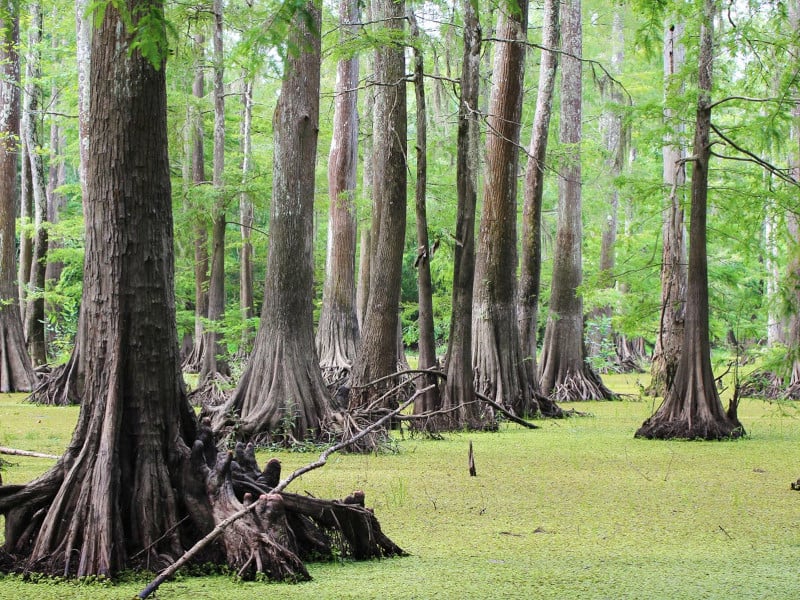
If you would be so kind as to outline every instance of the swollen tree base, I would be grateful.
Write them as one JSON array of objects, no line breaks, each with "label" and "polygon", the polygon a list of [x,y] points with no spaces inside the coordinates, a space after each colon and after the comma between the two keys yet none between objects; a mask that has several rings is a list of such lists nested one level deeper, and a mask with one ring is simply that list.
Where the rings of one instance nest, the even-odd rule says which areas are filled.
[{"label": "swollen tree base", "polygon": [[[261,471],[256,461],[252,445],[238,444],[235,452],[218,453],[208,423],[203,423],[190,453],[181,460],[183,503],[186,513],[176,527],[188,519],[195,523],[200,534],[215,531],[214,525],[224,522],[250,504],[254,506],[220,530],[202,554],[196,554],[196,560],[227,565],[242,579],[253,579],[260,576],[277,581],[300,581],[310,579],[304,561],[332,560],[336,557],[363,560],[403,555],[404,551],[384,535],[372,510],[365,508],[363,492],[357,491],[343,500],[325,500],[279,491],[280,463],[274,458]],[[16,485],[0,487],[0,509],[6,516],[6,546],[0,552],[0,572],[35,572],[59,576],[75,575],[77,566],[85,558],[77,556],[67,564],[54,553],[45,560],[29,561],[28,549],[34,544],[45,512],[54,499],[64,474],[63,470],[56,468],[46,477],[29,486]],[[147,547],[131,555],[123,567],[137,569],[163,568],[177,560],[181,554],[152,553]],[[183,529],[182,543],[195,541],[184,536],[191,529]],[[17,542],[8,548],[8,540]]]}]

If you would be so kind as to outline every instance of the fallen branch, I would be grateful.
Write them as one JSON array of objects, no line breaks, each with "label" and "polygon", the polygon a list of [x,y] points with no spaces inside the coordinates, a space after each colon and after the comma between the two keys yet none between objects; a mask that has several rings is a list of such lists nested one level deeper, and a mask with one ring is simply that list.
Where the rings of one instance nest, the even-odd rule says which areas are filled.
[{"label": "fallen branch", "polygon": [[165,581],[173,576],[180,568],[186,564],[199,552],[218,537],[226,527],[254,510],[268,499],[270,495],[279,493],[283,490],[296,478],[310,471],[325,465],[330,455],[352,444],[379,427],[413,403],[417,396],[426,392],[434,386],[429,386],[418,391],[394,410],[387,414],[347,440],[341,442],[325,450],[320,456],[318,460],[294,471],[289,476],[278,483],[269,495],[263,494],[256,500],[218,523],[213,530],[187,550],[181,557],[163,571],[138,594],[138,599],[144,599],[151,595]]},{"label": "fallen branch", "polygon": [[510,420],[518,424],[531,429],[538,429],[539,426],[529,422],[513,414],[485,395],[476,391],[474,392],[477,397],[491,406]]},{"label": "fallen branch", "polygon": [[37,458],[41,458],[57,460],[61,457],[59,456],[31,451],[17,449],[5,447],[0,447],[0,454],[21,456]]}]

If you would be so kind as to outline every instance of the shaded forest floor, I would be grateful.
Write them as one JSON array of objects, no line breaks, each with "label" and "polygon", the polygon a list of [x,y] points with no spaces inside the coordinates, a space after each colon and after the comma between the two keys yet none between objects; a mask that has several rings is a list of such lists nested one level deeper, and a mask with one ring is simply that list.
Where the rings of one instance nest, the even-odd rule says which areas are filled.
[{"label": "shaded forest floor", "polygon": [[[542,422],[536,432],[505,424],[498,433],[455,434],[437,442],[408,436],[398,442],[399,454],[359,456],[334,455],[327,466],[304,476],[288,490],[323,497],[344,497],[355,489],[365,490],[368,506],[373,506],[385,532],[412,556],[366,563],[308,565],[314,581],[296,585],[233,582],[228,576],[183,577],[161,586],[159,599],[247,599],[266,595],[282,598],[521,598],[800,598],[796,566],[800,563],[800,494],[789,487],[800,475],[800,404],[744,399],[739,414],[749,436],[734,442],[662,442],[633,439],[633,433],[654,408],[652,398],[568,405],[592,416]],[[0,445],[60,455],[69,439],[78,409],[39,407],[25,404],[21,395],[0,395]],[[145,585],[144,577],[113,586],[70,583],[22,583],[17,577],[0,577],[0,599],[131,598]],[[3,477],[5,483],[28,481],[49,467],[49,460],[7,456]],[[317,453],[261,453],[258,460],[278,456],[287,472],[314,459]],[[614,391],[637,395],[637,376],[611,376],[603,378]],[[473,441],[477,478],[467,474],[468,442]]]}]

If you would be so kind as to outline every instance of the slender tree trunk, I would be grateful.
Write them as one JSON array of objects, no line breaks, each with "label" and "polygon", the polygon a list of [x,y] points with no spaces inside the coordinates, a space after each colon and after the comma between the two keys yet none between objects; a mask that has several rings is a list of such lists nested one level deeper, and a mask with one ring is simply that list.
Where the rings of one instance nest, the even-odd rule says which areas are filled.
[{"label": "slender tree trunk", "polygon": [[487,122],[486,173],[474,284],[473,329],[473,364],[476,389],[496,402],[520,414],[535,414],[540,409],[533,395],[521,351],[516,312],[517,235],[516,231],[518,150],[522,104],[528,0],[501,6],[497,37],[504,41],[496,44],[493,81]]},{"label": "slender tree trunk", "polygon": [[[335,382],[348,372],[355,357],[359,331],[356,310],[355,258],[357,235],[357,223],[355,199],[358,153],[358,114],[357,107],[359,79],[359,58],[355,55],[337,62],[333,132],[328,161],[328,187],[329,197],[328,238],[323,303],[316,338],[316,344],[321,366],[328,381]],[[342,0],[339,5],[342,44],[357,36],[360,13],[357,0]]]},{"label": "slender tree trunk", "polygon": [[713,51],[713,31],[715,0],[705,0],[699,37],[698,82],[699,91],[692,161],[690,235],[685,331],[682,349],[673,385],[668,388],[663,402],[655,414],[645,421],[636,433],[636,437],[659,438],[717,439],[741,436],[744,430],[736,415],[735,399],[726,413],[719,398],[711,366],[709,331],[708,276],[706,236],[709,158],[711,154],[710,136]]},{"label": "slender tree trunk", "polygon": [[214,130],[212,183],[214,191],[214,202],[212,214],[212,241],[211,268],[208,289],[208,320],[211,327],[204,332],[204,343],[205,347],[199,380],[203,381],[218,374],[229,375],[230,373],[221,343],[222,336],[216,329],[223,321],[226,301],[225,292],[225,240],[227,223],[224,181],[225,110],[223,28],[223,0],[214,0],[213,7],[214,25],[213,29],[214,101]]},{"label": "slender tree trunk", "polygon": [[[647,393],[663,396],[672,384],[677,367],[683,342],[686,298],[686,262],[685,231],[683,205],[683,192],[685,184],[685,152],[677,139],[680,135],[682,127],[670,108],[665,107],[664,118],[667,126],[676,132],[666,136],[663,150],[664,180],[668,195],[662,226],[661,311],[660,324],[651,366],[651,382]],[[665,31],[664,57],[665,98],[681,90],[678,76],[685,62],[685,48],[683,44],[684,26],[681,21],[669,21]]]},{"label": "slender tree trunk", "polygon": [[33,239],[30,234],[33,217],[34,207],[32,188],[33,188],[29,156],[25,136],[18,135],[25,126],[24,110],[20,122],[19,131],[14,133],[20,137],[19,146],[20,164],[19,168],[20,176],[20,202],[19,217],[23,229],[20,233],[18,268],[17,273],[18,305],[23,325],[25,318],[25,312],[27,308],[28,289],[33,251]]},{"label": "slender tree trunk", "polygon": [[559,175],[558,221],[549,311],[543,346],[540,382],[542,392],[555,400],[588,400],[611,399],[613,395],[586,362],[583,335],[584,324],[583,305],[579,289],[582,282],[582,178],[580,145],[582,136],[582,29],[580,0],[569,0],[562,4],[561,13],[563,55],[562,60],[560,139],[565,148]]},{"label": "slender tree trunk", "polygon": [[305,14],[294,17],[290,44],[301,50],[287,60],[281,92],[273,120],[275,152],[266,289],[260,324],[251,358],[231,399],[216,416],[216,427],[222,426],[231,412],[238,416],[236,435],[247,438],[255,437],[287,441],[314,438],[321,434],[321,423],[328,413],[327,393],[320,370],[314,342],[313,321],[313,235],[314,169],[318,131],[320,66],[319,5],[310,2],[304,10],[312,20],[306,24]]},{"label": "slender tree trunk", "polygon": [[541,218],[549,128],[558,62],[559,30],[559,5],[557,0],[546,0],[544,4],[542,45],[545,49],[541,53],[537,100],[525,173],[522,230],[522,251],[517,314],[523,359],[527,368],[529,380],[538,386],[537,353],[538,310],[541,280]]},{"label": "slender tree trunk", "polygon": [[[406,224],[407,156],[406,145],[407,127],[404,47],[398,43],[388,43],[376,49],[374,61],[377,88],[373,116],[373,223],[371,236],[372,250],[369,292],[360,345],[353,366],[351,377],[351,407],[358,406],[368,401],[376,391],[362,387],[370,382],[395,372],[398,358],[397,337],[402,259]],[[405,3],[401,0],[375,0],[373,7],[375,20],[382,22],[384,28],[395,35],[403,32],[405,18]]]},{"label": "slender tree trunk", "polygon": [[43,21],[42,8],[38,1],[30,5],[31,23],[28,42],[29,46],[26,62],[26,80],[24,90],[24,112],[22,132],[28,149],[34,206],[33,233],[33,249],[28,277],[28,294],[24,325],[28,350],[35,367],[46,363],[46,355],[44,321],[44,288],[47,241],[47,229],[45,225],[47,213],[47,202],[45,170],[41,148],[39,122],[42,92],[39,82],[41,75],[41,49]]},{"label": "slender tree trunk", "polygon": [[2,4],[0,18],[0,102],[4,108],[0,113],[0,392],[29,391],[34,383],[33,370],[26,350],[18,302],[18,291],[14,275],[15,252],[15,206],[17,199],[17,156],[19,148],[18,139],[20,112],[20,85],[19,58],[17,52],[19,41],[19,16],[18,3],[8,0]]},{"label": "slender tree trunk", "polygon": [[[413,11],[409,10],[410,31],[417,44],[414,48],[414,84],[416,100],[416,175],[415,206],[417,237],[417,256],[416,263],[418,282],[418,368],[423,369],[434,368],[437,364],[433,309],[433,289],[430,265],[432,254],[428,233],[426,198],[427,190],[427,112],[424,82],[424,66],[423,55],[419,47],[421,43],[419,29]],[[435,386],[431,389],[420,395],[414,405],[414,413],[419,414],[440,409],[439,389]],[[422,389],[437,383],[433,375],[417,379],[417,388]]]},{"label": "slender tree trunk", "polygon": [[[800,398],[800,357],[798,353],[800,349],[800,289],[795,285],[794,293],[792,299],[793,309],[789,319],[789,343],[794,357],[788,386],[783,395],[792,398]],[[790,154],[790,166],[792,179],[800,184],[800,101],[795,101],[792,111],[792,124],[790,132],[790,140],[793,147]],[[787,212],[787,218],[793,247],[794,255],[789,265],[790,275],[790,280],[794,282],[800,281],[800,251],[797,244],[800,239],[800,226],[797,215],[792,212]],[[789,30],[796,33],[800,24],[800,1],[792,0],[789,3]],[[796,42],[794,47],[795,53],[800,52],[800,43]]]},{"label": "slender tree trunk", "polygon": [[[240,306],[243,320],[246,322],[254,316],[253,261],[252,228],[254,224],[254,207],[248,187],[250,183],[252,154],[252,135],[253,81],[251,76],[245,74],[242,95],[242,122],[241,126],[242,152],[242,178],[243,190],[240,196],[240,229],[242,244],[240,255]],[[250,347],[254,333],[249,325],[244,326],[242,343],[245,348]]]},{"label": "slender tree trunk", "polygon": [[[183,361],[182,368],[188,372],[199,373],[202,366],[206,349],[204,331],[204,321],[208,316],[209,262],[208,245],[208,226],[201,210],[195,210],[193,219],[194,281],[195,292],[194,307],[195,311],[194,340],[192,351]],[[203,34],[195,34],[194,39],[194,77],[192,87],[192,94],[195,104],[189,108],[189,125],[191,132],[191,175],[192,185],[196,187],[207,185],[205,166],[203,118],[198,104],[205,95],[205,84],[203,58],[203,48],[205,41]]]},{"label": "slender tree trunk", "polygon": [[[622,7],[617,4],[614,9],[611,36],[611,57],[608,74],[604,74],[598,81],[601,97],[606,108],[601,116],[601,126],[603,146],[605,151],[605,164],[609,179],[608,200],[601,235],[601,246],[599,270],[599,286],[612,289],[615,285],[615,259],[618,217],[619,193],[615,181],[624,168],[627,154],[627,140],[623,126],[621,110],[624,100],[621,90],[613,77],[618,76],[621,71],[624,58],[624,43]],[[598,306],[588,318],[596,324],[587,337],[588,346],[587,353],[590,357],[598,357],[603,370],[617,367],[615,340],[611,326],[612,306]],[[609,356],[604,355],[609,350]]]},{"label": "slender tree trunk", "polygon": [[458,204],[454,256],[454,268],[450,327],[445,369],[447,376],[443,393],[442,405],[448,428],[457,429],[466,427],[478,429],[486,422],[493,420],[480,409],[475,397],[472,367],[472,313],[475,255],[475,225],[480,132],[478,111],[481,49],[481,30],[478,12],[478,3],[464,0],[462,4],[464,13],[464,46],[461,76],[461,93],[459,101],[457,159],[456,171]]}]

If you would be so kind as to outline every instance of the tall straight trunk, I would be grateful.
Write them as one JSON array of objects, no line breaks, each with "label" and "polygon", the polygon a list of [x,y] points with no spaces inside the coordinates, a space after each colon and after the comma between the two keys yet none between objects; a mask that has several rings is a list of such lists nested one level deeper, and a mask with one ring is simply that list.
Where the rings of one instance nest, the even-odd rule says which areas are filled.
[{"label": "tall straight trunk", "polygon": [[227,220],[223,178],[224,174],[225,112],[223,25],[223,0],[213,0],[213,62],[214,82],[213,87],[214,109],[213,160],[212,184],[214,191],[214,201],[212,211],[212,239],[211,266],[208,290],[208,320],[211,326],[204,333],[204,351],[200,374],[201,381],[218,374],[229,375],[229,368],[222,354],[221,335],[215,328],[221,324],[225,309],[225,243]]},{"label": "tall straight trunk", "polygon": [[[373,157],[373,139],[374,121],[373,116],[376,90],[374,85],[374,61],[370,54],[366,58],[367,83],[364,93],[364,105],[360,122],[360,135],[363,158],[362,165],[362,185],[361,196],[365,205],[372,206],[373,195],[373,174],[374,170]],[[359,332],[363,331],[370,286],[370,274],[372,251],[372,218],[375,212],[373,206],[369,214],[369,223],[361,228],[359,247],[359,258],[358,277],[356,289],[356,310]],[[366,20],[372,23],[372,2],[366,2]]]},{"label": "tall straight trunk", "polygon": [[[242,242],[240,257],[240,306],[244,321],[254,317],[253,264],[252,230],[254,223],[254,207],[248,187],[250,183],[252,156],[252,123],[253,101],[253,82],[251,77],[245,76],[242,92],[242,121],[241,125],[242,163],[242,178],[243,190],[240,196],[240,230]],[[250,338],[250,329],[246,326],[245,331],[246,340]]]},{"label": "tall straight trunk", "polygon": [[[208,226],[202,211],[196,210],[192,225],[193,230],[194,278],[194,329],[192,351],[184,358],[182,368],[189,372],[200,372],[205,352],[204,320],[208,315],[209,264],[208,243]],[[205,94],[205,83],[203,59],[205,39],[203,34],[195,34],[194,39],[194,77],[192,85],[192,94],[195,104],[190,105],[188,117],[190,133],[191,179],[192,186],[197,187],[207,185],[205,166],[203,114],[198,105]]]},{"label": "tall straight trunk", "polygon": [[528,1],[521,1],[501,6],[497,37],[503,41],[496,44],[486,140],[486,173],[474,284],[473,329],[473,364],[476,390],[519,414],[535,413],[539,410],[522,356],[516,314],[517,234],[516,230],[518,150],[526,45]]},{"label": "tall straight trunk", "polygon": [[[54,225],[59,222],[67,203],[67,198],[57,190],[67,182],[65,161],[63,159],[63,155],[65,144],[62,128],[55,121],[51,124],[50,133],[50,161],[47,190],[47,220]],[[62,247],[61,242],[52,236],[48,236],[47,260],[45,270],[45,286],[46,290],[57,284],[60,279],[63,268],[63,262],[51,258],[56,250]],[[49,323],[53,319],[60,323],[61,306],[57,303],[53,303],[52,299],[46,296],[45,312]],[[45,332],[47,345],[51,344],[55,333],[48,327]],[[53,94],[54,98],[56,94],[55,88]]]},{"label": "tall straight trunk", "polygon": [[41,150],[39,113],[41,108],[42,91],[39,82],[41,75],[41,50],[43,19],[41,4],[34,1],[30,6],[31,21],[28,42],[29,46],[26,61],[26,79],[24,87],[24,111],[22,132],[27,146],[30,165],[34,214],[33,225],[33,248],[28,279],[28,294],[24,325],[28,350],[35,367],[46,363],[44,297],[43,293],[45,276],[47,240],[47,229],[45,225],[47,214],[47,187],[43,157]]},{"label": "tall straight trunk", "polygon": [[33,370],[26,350],[18,302],[18,292],[15,275],[15,208],[17,197],[18,136],[20,113],[20,85],[19,58],[17,52],[19,41],[19,21],[18,4],[12,0],[5,0],[0,17],[0,100],[4,108],[0,113],[0,392],[30,391],[34,381]]},{"label": "tall straight trunk", "polygon": [[313,243],[314,169],[318,131],[320,66],[320,7],[316,2],[307,4],[302,15],[295,16],[290,43],[300,50],[287,59],[281,92],[273,120],[275,150],[266,287],[259,329],[248,365],[231,399],[216,416],[217,427],[223,425],[231,412],[239,416],[237,435],[248,438],[255,436],[286,441],[314,438],[321,434],[321,423],[328,413],[327,393],[320,370],[314,342],[313,321]]},{"label": "tall straight trunk", "polygon": [[[340,378],[342,373],[349,371],[356,353],[358,338],[358,321],[356,311],[355,257],[357,236],[357,222],[355,200],[358,152],[358,114],[357,107],[359,79],[359,58],[355,55],[338,61],[335,94],[333,132],[328,161],[328,181],[329,203],[327,257],[322,308],[316,336],[316,345],[322,369],[328,379],[332,381]],[[357,0],[342,0],[339,5],[340,35],[343,44],[357,35],[360,12]]]},{"label": "tall straight trunk", "polygon": [[91,30],[91,16],[88,10],[90,0],[75,0],[77,81],[78,107],[79,176],[82,194],[82,198],[86,198],[86,164],[88,160],[89,143],[88,138],[90,93]]},{"label": "tall straight trunk", "polygon": [[481,45],[481,30],[478,12],[478,3],[471,0],[464,0],[462,4],[464,15],[464,44],[461,75],[461,92],[459,102],[456,177],[458,199],[450,328],[445,369],[447,376],[443,392],[442,407],[449,428],[458,429],[466,427],[479,428],[487,419],[475,401],[472,367],[472,309],[475,259],[475,224],[480,133],[478,115]]},{"label": "tall straight trunk", "polygon": [[709,159],[711,155],[710,133],[713,54],[713,32],[715,0],[704,0],[699,40],[698,71],[698,84],[699,90],[692,161],[690,232],[685,331],[681,353],[673,384],[667,389],[664,400],[658,410],[636,432],[637,437],[658,438],[717,439],[741,436],[744,430],[736,415],[736,403],[732,402],[726,414],[721,403],[711,365],[709,329],[708,274],[706,239]]},{"label": "tall straight trunk", "polygon": [[30,234],[30,227],[32,222],[34,210],[33,203],[31,168],[25,136],[20,134],[25,125],[24,116],[18,120],[20,126],[14,135],[19,136],[20,173],[19,208],[19,217],[24,229],[20,232],[17,277],[18,306],[23,324],[27,307],[28,288],[33,251],[33,239]]},{"label": "tall straight trunk", "polygon": [[[789,318],[789,344],[793,351],[795,358],[792,362],[792,368],[785,396],[793,398],[800,398],[800,359],[796,358],[797,349],[800,348],[800,291],[796,287],[791,301],[793,310]],[[790,153],[790,172],[794,181],[800,184],[800,100],[796,100],[792,109],[792,123],[790,133],[791,148]],[[794,252],[800,254],[797,243],[800,238],[800,225],[797,215],[792,212],[787,212],[787,219]],[[796,33],[800,24],[800,2],[796,0],[789,0],[789,30]],[[800,276],[800,256],[794,256],[790,261],[789,267],[791,280],[796,282]],[[800,42],[796,42],[794,47],[795,57],[800,50]]]},{"label": "tall straight trunk", "polygon": [[542,43],[537,99],[525,174],[522,229],[522,251],[517,314],[522,354],[531,381],[538,386],[537,355],[538,310],[541,282],[541,218],[549,128],[558,62],[559,26],[558,0],[545,0],[544,5]]},{"label": "tall straight trunk", "polygon": [[[614,272],[618,217],[619,193],[615,181],[622,171],[626,161],[627,143],[620,109],[624,100],[622,93],[614,77],[620,74],[624,57],[624,41],[622,8],[618,3],[614,9],[611,36],[611,57],[608,74],[604,74],[598,81],[601,98],[606,106],[600,120],[603,148],[605,152],[605,167],[610,184],[601,235],[601,246],[599,270],[599,285],[603,288],[612,288],[616,285]],[[596,324],[587,336],[587,355],[600,359],[602,368],[610,368],[616,365],[616,357],[614,336],[611,328],[612,306],[607,305],[596,308],[589,317]],[[607,350],[613,352],[613,356],[604,356]]]},{"label": "tall straight trunk", "polygon": [[[427,189],[427,112],[424,82],[424,58],[419,46],[419,29],[413,11],[408,10],[411,34],[418,43],[414,48],[414,83],[416,102],[416,170],[415,209],[417,237],[417,258],[416,263],[418,282],[418,368],[423,369],[434,368],[437,363],[436,358],[433,307],[433,289],[430,265],[432,254],[428,232],[426,199]],[[438,388],[434,387],[418,397],[414,405],[414,413],[418,414],[438,410],[440,402]],[[417,380],[418,389],[437,383],[434,376],[425,376]]]},{"label": "tall straight trunk", "polygon": [[542,392],[558,401],[610,399],[613,395],[585,361],[583,302],[579,291],[582,281],[582,177],[580,146],[582,137],[582,29],[580,0],[569,0],[561,6],[562,40],[562,67],[560,129],[560,139],[565,148],[559,171],[559,190],[557,234],[554,253],[550,305],[543,346],[540,382]]},{"label": "tall straight trunk", "polygon": [[[351,405],[356,406],[368,401],[375,391],[362,386],[395,372],[398,358],[398,313],[403,251],[406,223],[406,176],[407,154],[406,147],[407,125],[404,47],[399,43],[388,43],[376,48],[374,59],[376,93],[373,116],[373,214],[371,239],[372,249],[369,292],[360,345],[351,371],[351,388],[355,388],[351,397]],[[397,35],[403,32],[405,16],[405,1],[376,0],[373,4],[374,18],[390,33]]]},{"label": "tall straight trunk", "polygon": [[[651,382],[648,391],[651,395],[663,396],[672,384],[677,367],[683,342],[686,295],[686,254],[683,200],[685,181],[685,150],[678,141],[683,127],[668,106],[664,108],[664,119],[669,131],[675,131],[666,135],[663,150],[663,179],[668,192],[666,209],[663,214],[662,237],[661,296],[661,318],[651,366]],[[665,28],[664,47],[664,65],[665,99],[683,90],[678,75],[682,71],[686,57],[684,43],[684,23],[670,20]]]}]

